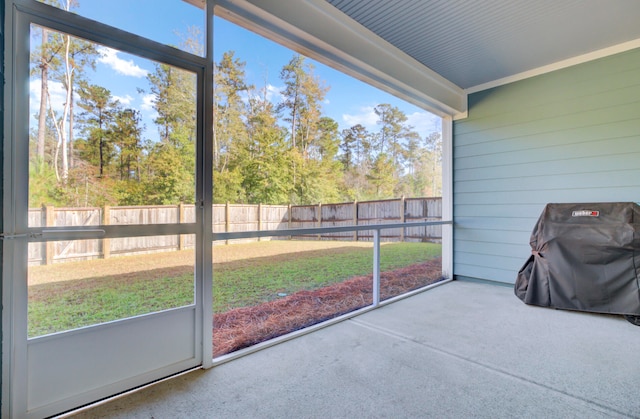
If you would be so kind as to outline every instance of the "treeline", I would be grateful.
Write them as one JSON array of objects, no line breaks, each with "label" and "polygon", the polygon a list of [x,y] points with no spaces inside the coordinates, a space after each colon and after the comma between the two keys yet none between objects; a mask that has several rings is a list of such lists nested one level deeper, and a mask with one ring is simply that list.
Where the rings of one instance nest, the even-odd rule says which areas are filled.
[{"label": "treeline", "polygon": [[[376,106],[377,128],[373,133],[360,124],[341,131],[337,122],[323,114],[322,105],[330,88],[314,74],[313,65],[297,54],[281,69],[280,77],[283,87],[273,99],[267,86],[258,89],[246,81],[245,64],[229,50],[215,66],[214,93],[213,177],[215,202],[297,204],[387,198],[395,196],[440,195],[440,138],[438,133],[418,133],[407,122],[407,115],[387,103]],[[144,127],[140,111],[122,104],[106,87],[91,83],[88,74],[104,51],[94,44],[35,26],[32,35],[40,40],[32,50],[32,79],[40,82],[40,107],[30,140],[30,205],[85,206],[193,203],[195,190],[196,82],[194,74],[159,63],[146,76],[147,87],[138,91],[151,96],[158,136],[153,140],[143,138]],[[62,109],[53,106],[49,89],[52,80],[63,86],[66,96]]]},{"label": "treeline", "polygon": [[439,195],[441,150],[439,133],[428,133],[422,136],[407,123],[407,117],[399,108],[386,104],[378,104],[374,110],[378,118],[376,131],[372,133],[360,124],[341,131],[337,122],[323,114],[322,107],[329,89],[314,73],[314,66],[297,54],[281,69],[280,78],[283,85],[278,102],[269,99],[267,88],[257,89],[245,81],[245,63],[234,56],[234,52],[227,52],[216,65],[215,82],[214,196],[217,202],[282,203],[297,204],[387,198],[404,195],[409,196]]}]

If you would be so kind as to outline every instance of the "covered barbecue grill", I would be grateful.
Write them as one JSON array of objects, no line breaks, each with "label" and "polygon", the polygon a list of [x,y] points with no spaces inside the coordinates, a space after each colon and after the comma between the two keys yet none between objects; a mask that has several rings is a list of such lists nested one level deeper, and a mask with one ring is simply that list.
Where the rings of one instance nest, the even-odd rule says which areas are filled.
[{"label": "covered barbecue grill", "polygon": [[530,241],[532,254],[518,273],[514,292],[524,303],[553,308],[626,315],[627,319],[637,325],[640,314],[640,206],[635,203],[588,203],[584,204],[547,204],[533,230]]}]

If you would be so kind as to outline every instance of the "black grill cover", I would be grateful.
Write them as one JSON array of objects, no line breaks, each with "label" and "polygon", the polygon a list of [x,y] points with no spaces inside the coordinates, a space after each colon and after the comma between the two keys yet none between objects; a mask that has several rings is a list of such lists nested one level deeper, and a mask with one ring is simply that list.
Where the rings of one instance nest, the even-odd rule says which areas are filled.
[{"label": "black grill cover", "polygon": [[640,206],[634,203],[589,203],[585,204],[548,204],[545,208],[533,230],[530,241],[532,254],[518,273],[514,293],[525,303],[541,306],[593,312],[635,315],[640,315]]}]

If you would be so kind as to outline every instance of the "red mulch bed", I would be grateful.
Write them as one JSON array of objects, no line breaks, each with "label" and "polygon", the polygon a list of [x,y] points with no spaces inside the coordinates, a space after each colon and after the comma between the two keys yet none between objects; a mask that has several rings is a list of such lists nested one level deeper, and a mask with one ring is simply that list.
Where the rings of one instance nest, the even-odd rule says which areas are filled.
[{"label": "red mulch bed", "polygon": [[[268,302],[252,307],[234,309],[227,312],[214,315],[213,343],[214,347],[213,357],[217,357],[321,322],[372,304],[372,275],[351,278],[346,281],[311,291],[300,291],[277,300]],[[440,258],[388,272],[381,273],[381,301],[442,280]]]}]

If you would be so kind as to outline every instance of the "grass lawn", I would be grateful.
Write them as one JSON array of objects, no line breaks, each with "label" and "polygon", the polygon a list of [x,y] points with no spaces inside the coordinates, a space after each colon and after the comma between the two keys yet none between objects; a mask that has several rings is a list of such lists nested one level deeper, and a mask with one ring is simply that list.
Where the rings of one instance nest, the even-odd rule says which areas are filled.
[{"label": "grass lawn", "polygon": [[[194,251],[174,252],[67,263],[48,266],[31,267],[29,271],[29,336],[31,337],[186,305],[193,304],[193,282]],[[302,290],[314,289],[372,272],[372,243],[331,242],[327,241],[272,241],[214,247],[214,313],[224,312],[233,308],[251,306]],[[381,270],[386,271],[418,263],[441,255],[441,245],[429,243],[389,243],[381,246]]]}]

